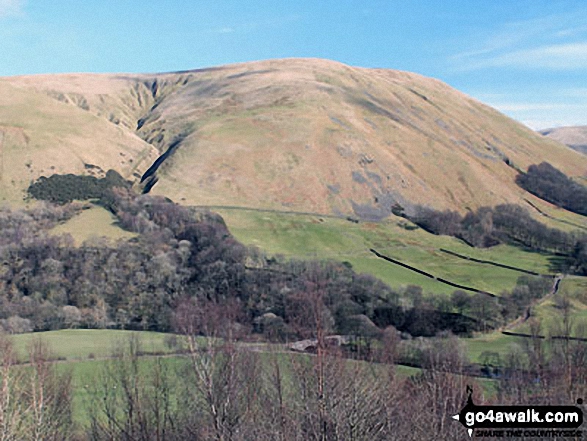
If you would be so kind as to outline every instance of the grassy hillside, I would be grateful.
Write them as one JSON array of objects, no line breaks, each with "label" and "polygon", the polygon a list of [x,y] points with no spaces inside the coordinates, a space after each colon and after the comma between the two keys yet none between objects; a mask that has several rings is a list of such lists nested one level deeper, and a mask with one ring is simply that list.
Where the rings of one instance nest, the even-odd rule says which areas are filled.
[{"label": "grassy hillside", "polygon": [[[55,173],[82,173],[100,175],[110,168],[115,169],[126,177],[144,172],[156,157],[156,149],[136,136],[132,131],[124,129],[93,113],[55,98],[46,91],[39,91],[34,87],[29,87],[17,81],[13,83],[5,79],[0,79],[0,199],[7,202],[21,202],[24,195],[23,191],[28,187],[31,181],[43,175],[48,176]],[[43,77],[34,77],[36,81]]]},{"label": "grassy hillside", "polygon": [[480,259],[516,266],[540,273],[550,273],[548,256],[523,251],[515,247],[503,245],[488,249],[475,249],[454,238],[429,234],[421,229],[407,230],[404,225],[412,225],[404,219],[393,217],[384,223],[361,222],[356,224],[347,220],[307,215],[295,215],[284,213],[255,212],[251,210],[219,209],[229,228],[238,240],[248,245],[258,246],[269,254],[281,254],[288,257],[330,259],[350,262],[356,271],[372,274],[393,287],[398,287],[413,284],[422,286],[426,292],[450,294],[453,288],[409,270],[383,261],[368,251],[372,248],[402,262],[455,282],[469,285],[498,294],[503,290],[512,289],[521,273],[510,270],[460,259],[441,252],[441,248]]},{"label": "grassy hillside", "polygon": [[[385,222],[372,223],[366,222],[355,223],[347,220],[318,216],[224,208],[218,210],[237,239],[247,245],[256,246],[270,254],[303,259],[330,259],[349,262],[355,271],[371,274],[397,289],[411,284],[420,286],[428,293],[448,295],[454,292],[454,288],[378,258],[368,251],[371,247],[383,254],[447,280],[497,294],[515,288],[517,279],[524,273],[461,259],[439,251],[443,249],[474,258],[512,266],[543,274],[553,274],[557,270],[552,266],[558,259],[550,255],[526,251],[510,245],[502,245],[485,249],[472,248],[454,237],[432,235],[421,229],[406,229],[411,224],[404,219],[392,217]],[[587,324],[587,277],[565,276],[560,285],[559,296],[568,295],[573,305],[571,314],[578,331],[582,322]],[[497,333],[466,340],[472,361],[478,361],[483,350],[505,353],[511,344],[520,344],[520,339]],[[552,329],[561,319],[552,297],[532,308],[532,315],[542,320],[544,330]],[[507,328],[518,332],[528,332],[527,322],[521,322],[514,328]]]},{"label": "grassy hillside", "polygon": [[19,201],[30,180],[44,174],[73,172],[98,173],[111,168],[136,181],[149,169],[159,179],[151,191],[190,205],[230,205],[328,213],[342,213],[375,219],[385,217],[395,201],[407,206],[415,202],[460,210],[507,202],[522,203],[527,194],[514,184],[515,168],[525,169],[531,164],[547,161],[570,176],[583,176],[587,167],[586,157],[542,136],[436,80],[405,72],[357,68],[326,60],[308,59],[286,59],[232,65],[186,72],[154,75],[46,75],[0,79],[0,142],[3,155],[2,195],[6,201]]},{"label": "grassy hillside", "polygon": [[[421,285],[426,292],[448,295],[455,289],[375,257],[369,248],[446,279],[498,294],[515,286],[519,272],[464,260],[442,253],[441,249],[542,273],[551,273],[552,256],[530,253],[508,245],[476,250],[453,238],[433,236],[388,213],[396,201],[407,208],[416,203],[461,211],[508,202],[524,205],[548,226],[571,230],[587,226],[585,218],[556,208],[519,188],[514,181],[517,171],[545,160],[571,177],[582,179],[587,169],[587,157],[534,132],[439,81],[406,72],[357,68],[326,60],[292,59],[248,63],[177,73],[150,75],[46,75],[0,79],[0,200],[19,205],[31,180],[55,173],[79,173],[102,176],[107,169],[115,169],[141,189],[140,180],[157,178],[151,191],[187,205],[215,206],[237,239],[273,255],[346,261],[357,271],[372,274],[392,286]],[[115,238],[131,237],[116,226],[108,212],[96,206],[52,230],[72,234],[77,244],[95,234]],[[567,279],[561,285],[573,295],[576,316],[584,314],[584,278]],[[548,301],[535,308],[537,316],[555,317]],[[362,220],[358,223],[344,219],[348,216]],[[293,211],[321,214],[292,214]],[[374,218],[381,222],[362,222]]]},{"label": "grassy hillside", "polygon": [[194,73],[183,88],[162,99],[161,103],[145,121],[139,132],[156,137],[165,129],[163,145],[168,146],[181,135],[179,147],[161,169],[155,192],[185,198],[187,203],[208,203],[240,205],[245,199],[249,206],[277,207],[322,212],[352,212],[365,217],[377,217],[386,212],[393,201],[426,203],[439,207],[454,207],[459,210],[508,201],[517,202],[521,193],[512,182],[515,171],[504,163],[505,158],[518,167],[525,168],[539,157],[558,161],[571,174],[584,174],[585,158],[540,137],[509,119],[437,81],[403,72],[354,68],[321,60],[280,60],[224,67],[219,70]]}]

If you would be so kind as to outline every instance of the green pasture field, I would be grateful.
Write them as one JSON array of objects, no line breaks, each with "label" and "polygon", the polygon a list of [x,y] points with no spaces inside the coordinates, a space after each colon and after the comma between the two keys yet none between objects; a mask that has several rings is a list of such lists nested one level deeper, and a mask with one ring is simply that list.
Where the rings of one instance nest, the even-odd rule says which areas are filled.
[{"label": "green pasture field", "polygon": [[[132,336],[139,336],[141,347],[145,354],[140,357],[140,368],[148,372],[157,358],[148,352],[164,353],[161,359],[173,378],[180,378],[175,373],[182,365],[188,361],[186,357],[169,353],[170,349],[166,346],[164,340],[169,334],[157,333],[144,331],[96,330],[62,330],[36,333],[29,333],[12,336],[15,347],[21,356],[21,360],[25,360],[26,347],[35,339],[39,338],[48,345],[53,355],[65,359],[56,361],[56,369],[60,372],[70,371],[72,375],[73,389],[73,402],[74,420],[79,430],[88,425],[90,421],[89,410],[92,405],[92,396],[96,387],[99,389],[101,379],[104,374],[107,364],[113,362],[109,358],[113,350],[121,345],[128,345],[128,339]],[[403,366],[396,366],[396,373],[401,377],[408,377],[419,373],[420,369]],[[280,351],[273,353],[284,361],[289,357],[308,357],[297,353]],[[262,359],[268,363],[272,351],[268,348],[267,352],[263,353]],[[89,359],[90,354],[94,354],[96,359]],[[373,369],[377,369],[377,365],[373,365]]]},{"label": "green pasture field", "polygon": [[[454,288],[383,260],[369,252],[370,247],[390,257],[456,283],[467,285],[498,294],[505,290],[512,290],[521,272],[468,261],[440,252],[441,248],[467,256],[522,268],[544,274],[553,274],[556,270],[553,257],[546,254],[529,252],[513,246],[502,245],[488,249],[475,249],[452,237],[432,235],[418,228],[414,229],[412,224],[404,219],[392,217],[380,223],[366,222],[355,223],[345,219],[313,215],[225,208],[212,208],[223,216],[232,234],[245,245],[257,247],[269,256],[281,255],[286,258],[309,259],[330,259],[351,264],[355,271],[373,275],[394,288],[401,288],[410,284],[419,285],[428,293],[446,295],[452,294]],[[75,389],[76,421],[87,421],[86,406],[88,391],[85,387],[87,380],[99,373],[116,342],[124,339],[131,332],[108,330],[67,330],[33,334],[42,337],[51,345],[56,356],[65,358],[67,363],[59,363],[59,369],[72,367]],[[521,344],[521,339],[496,332],[463,339],[470,362],[480,362],[482,352],[496,352],[503,356],[516,345]],[[573,303],[573,317],[587,319],[587,277],[569,277],[561,283],[560,294],[568,293]],[[140,332],[144,352],[167,353],[172,352],[165,344],[165,334]],[[543,318],[545,327],[557,321],[558,313],[551,298],[534,307],[533,314]],[[14,337],[17,347],[24,358],[26,344],[32,337],[27,334]],[[397,366],[397,374],[409,376],[418,373],[417,369]],[[125,233],[109,217],[107,229],[118,230],[114,236]],[[59,227],[62,232],[71,232],[74,219]],[[169,355],[164,359],[166,363],[179,363],[182,357]],[[493,389],[494,381],[480,381],[488,393]],[[80,241],[86,239],[84,223],[80,223]],[[527,323],[523,323],[513,330],[526,333]],[[106,234],[98,224],[93,230],[110,237],[114,233]],[[104,216],[93,209],[89,211],[91,216]],[[97,359],[88,360],[91,353]],[[141,361],[148,364],[149,357]]]},{"label": "green pasture field", "polygon": [[[12,337],[15,348],[21,361],[28,361],[27,348],[34,339],[40,339],[50,347],[53,357],[62,360],[73,361],[86,360],[90,358],[102,358],[111,356],[118,345],[124,344],[136,331],[71,329],[65,330],[30,333],[16,335]],[[142,331],[137,334],[140,335],[142,350],[146,353],[169,353],[174,351],[165,344],[165,340],[170,334]]]},{"label": "green pasture field", "polygon": [[502,359],[515,345],[521,344],[521,338],[502,334],[498,331],[472,338],[463,338],[462,340],[466,348],[466,351],[470,362],[479,363],[482,361],[481,356],[484,352],[491,352],[499,354]]},{"label": "green pasture field", "polygon": [[369,251],[371,247],[380,253],[448,280],[497,294],[514,287],[518,278],[522,273],[511,270],[465,260],[440,252],[441,248],[471,257],[519,267],[524,269],[547,274],[552,272],[550,256],[537,253],[528,252],[512,246],[502,245],[488,249],[475,249],[455,238],[430,234],[421,229],[408,230],[412,224],[404,219],[393,217],[380,223],[364,222],[354,223],[348,220],[316,215],[308,215],[223,208],[214,210],[222,215],[233,235],[244,244],[258,247],[269,255],[282,255],[286,257],[304,259],[330,259],[350,262],[356,271],[371,274],[395,288],[412,284],[421,285],[426,293],[451,294],[454,288],[378,258]]},{"label": "green pasture field", "polygon": [[[441,248],[467,256],[522,268],[544,274],[556,273],[555,259],[549,255],[525,251],[517,247],[502,245],[488,249],[475,249],[452,237],[434,235],[414,226],[407,220],[392,216],[384,222],[352,222],[346,219],[313,215],[225,208],[214,208],[225,220],[232,234],[245,245],[257,247],[269,255],[281,255],[288,258],[307,259],[329,259],[350,263],[357,272],[371,274],[395,288],[404,287],[411,284],[421,286],[425,292],[435,294],[452,294],[454,288],[405,268],[387,262],[377,257],[368,250],[372,248],[385,255],[450,281],[490,292],[499,295],[505,290],[511,290],[522,273],[511,270],[469,261],[441,252]],[[117,227],[112,215],[101,207],[94,206],[52,230],[55,234],[70,233],[78,244],[94,236],[104,236],[111,239],[126,239],[136,236]],[[578,278],[586,287],[587,278]]]},{"label": "green pasture field", "polygon": [[126,231],[116,225],[116,218],[104,208],[96,205],[85,210],[62,224],[58,225],[51,230],[52,234],[59,235],[69,233],[73,238],[76,245],[81,245],[81,243],[93,237],[105,237],[112,240],[127,239],[138,236],[137,234]]}]

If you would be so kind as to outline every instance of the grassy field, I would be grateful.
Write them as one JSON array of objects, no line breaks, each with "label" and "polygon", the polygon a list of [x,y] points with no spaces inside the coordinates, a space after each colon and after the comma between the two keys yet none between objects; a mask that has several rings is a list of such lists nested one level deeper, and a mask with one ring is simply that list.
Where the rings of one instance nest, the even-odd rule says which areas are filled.
[{"label": "grassy field", "polygon": [[[95,360],[93,361],[81,361],[59,364],[58,369],[62,370],[71,369],[74,389],[73,403],[74,419],[79,431],[87,427],[90,421],[90,408],[93,404],[94,388],[104,372],[108,360]],[[172,356],[161,359],[165,366],[171,372],[178,372],[187,361],[187,359],[177,356]],[[486,397],[492,397],[495,393],[496,383],[494,380],[479,378],[472,379],[483,388]],[[421,373],[421,369],[407,366],[398,365],[395,369],[396,374],[401,378],[407,378]],[[142,357],[140,368],[147,372],[151,369],[155,359],[152,357]],[[289,356],[300,357],[306,357],[305,355],[293,354],[277,354],[284,360],[282,374],[287,376],[288,369],[285,362]],[[378,369],[380,365],[373,365],[373,369]],[[180,378],[179,374],[176,378]]]},{"label": "grassy field", "polygon": [[[488,249],[475,249],[452,237],[431,235],[421,229],[409,230],[401,226],[407,222],[403,219],[395,218],[379,223],[353,223],[343,219],[327,218],[318,216],[260,212],[230,209],[220,209],[220,213],[237,239],[246,244],[259,247],[270,255],[279,254],[294,258],[332,259],[351,263],[355,271],[372,274],[396,289],[411,284],[421,285],[426,292],[438,294],[450,294],[455,290],[451,287],[380,259],[369,252],[369,247],[395,259],[449,280],[499,294],[514,287],[518,278],[522,273],[485,264],[471,262],[440,252],[440,248],[475,258],[518,267],[544,274],[552,273],[551,256],[525,251],[513,246],[502,245]],[[505,355],[513,346],[521,343],[521,339],[496,332],[474,338],[463,339],[470,361],[479,363],[481,354],[486,351]],[[573,302],[573,318],[576,324],[583,320],[587,322],[587,277],[566,276],[561,283],[559,295],[568,294]],[[551,299],[534,307],[534,314],[542,319],[545,329],[552,328],[559,320],[560,314]],[[518,332],[527,332],[528,325],[523,323],[514,329]]]},{"label": "grassy field", "polygon": [[519,345],[521,342],[521,338],[514,337],[501,334],[502,333],[497,331],[495,332],[473,338],[466,338],[462,340],[465,345],[468,357],[470,362],[477,363],[482,362],[481,355],[485,352],[490,352],[497,353],[503,358],[515,345]]},{"label": "grassy field", "polygon": [[[33,339],[41,339],[46,342],[55,356],[65,358],[57,362],[56,369],[62,372],[71,370],[74,392],[73,399],[74,421],[81,427],[85,427],[89,422],[89,408],[92,404],[92,399],[94,388],[99,385],[100,379],[104,372],[113,349],[126,342],[133,335],[139,337],[142,349],[146,353],[150,352],[167,353],[171,351],[165,344],[165,338],[168,334],[149,332],[142,332],[111,330],[62,330],[45,332],[22,334],[13,336],[13,342],[20,355],[22,360],[26,360],[26,348]],[[173,372],[188,361],[185,357],[170,354],[161,359],[163,363]],[[396,373],[402,377],[407,377],[419,373],[420,369],[403,366],[397,366]],[[148,372],[155,360],[154,356],[142,355],[140,368]],[[287,358],[289,354],[276,353],[281,357]],[[292,352],[290,356],[303,356]],[[90,359],[90,354],[94,354],[95,358]]]},{"label": "grassy field", "polygon": [[[91,390],[99,379],[105,365],[115,349],[126,343],[131,336],[138,335],[140,339],[142,350],[146,353],[168,353],[172,351],[165,343],[165,339],[169,334],[150,332],[141,332],[114,330],[88,330],[74,329],[54,331],[20,334],[11,337],[20,361],[28,361],[27,350],[32,341],[39,339],[49,347],[53,359],[57,361],[56,368],[60,372],[71,370],[74,391],[73,400],[74,421],[81,426],[88,424],[88,409]],[[148,367],[149,360],[154,358],[146,356],[142,363]]]},{"label": "grassy field", "polygon": [[[88,426],[90,422],[90,407],[96,404],[93,399],[96,390],[100,391],[100,383],[106,371],[106,367],[110,360],[96,360],[74,361],[64,363],[57,364],[57,370],[62,372],[66,371],[70,371],[72,375],[73,397],[72,407],[73,411],[73,418],[78,428],[84,428]],[[176,369],[180,363],[185,363],[187,359],[177,356],[171,356],[166,358],[162,358],[162,362],[170,369]],[[147,372],[151,369],[155,359],[154,357],[142,356],[140,363],[140,368]]]},{"label": "grassy field", "polygon": [[[464,260],[441,252],[441,248],[476,258],[519,267],[541,273],[551,273],[551,257],[510,246],[502,245],[488,249],[473,249],[455,238],[431,235],[420,229],[407,229],[407,220],[392,217],[385,222],[375,223],[364,222],[356,223],[343,219],[322,216],[223,208],[214,210],[222,215],[234,236],[245,245],[256,246],[269,255],[281,255],[288,258],[311,259],[330,259],[350,263],[355,271],[374,275],[394,288],[399,288],[412,284],[422,286],[425,292],[443,295],[453,293],[453,288],[378,258],[368,251],[371,247],[383,254],[449,280],[499,294],[504,290],[512,289],[521,273],[510,270]],[[114,347],[132,333],[128,331],[102,330],[66,330],[14,336],[21,358],[26,358],[26,347],[32,338],[40,337],[50,344],[56,356],[66,360],[58,365],[60,369],[72,369],[75,390],[74,403],[76,421],[83,425],[87,423],[90,388],[88,382],[98,377]],[[114,238],[123,237],[126,233],[119,229],[105,210],[95,207],[53,230],[61,233],[70,231],[79,243],[94,233]],[[480,362],[483,352],[495,352],[503,356],[516,345],[522,344],[521,339],[495,332],[463,340],[470,362]],[[569,295],[573,302],[573,315],[575,319],[587,319],[587,277],[567,277],[562,281],[560,293]],[[164,353],[172,351],[165,344],[166,335],[160,333],[140,332],[144,352]],[[557,323],[558,313],[551,298],[535,307],[534,314],[542,319],[546,328]],[[407,376],[416,374],[419,369],[397,366],[398,375]],[[164,359],[171,367],[183,362],[181,357],[170,355]],[[480,382],[490,395],[496,383],[489,380]],[[141,362],[147,369],[153,358],[146,357]],[[515,331],[527,332],[527,324],[522,323]]]},{"label": "grassy field", "polygon": [[426,292],[448,294],[454,292],[453,288],[404,268],[391,264],[376,257],[368,250],[372,248],[383,254],[451,281],[499,294],[504,290],[512,289],[521,273],[507,269],[467,261],[441,252],[441,248],[476,258],[515,266],[541,273],[551,273],[549,256],[524,251],[515,247],[502,245],[488,249],[475,249],[452,237],[431,235],[421,229],[409,230],[401,226],[410,223],[403,219],[392,217],[387,221],[377,223],[363,222],[356,224],[347,220],[308,215],[260,212],[237,209],[218,209],[234,236],[244,244],[256,246],[271,255],[280,254],[288,257],[306,259],[331,259],[350,262],[356,271],[372,274],[393,287],[398,287],[413,284],[422,286]]},{"label": "grassy field", "polygon": [[136,234],[124,230],[116,225],[116,219],[112,214],[102,207],[94,205],[90,208],[83,211],[76,216],[64,223],[56,226],[51,231],[53,234],[58,235],[69,233],[73,238],[76,244],[79,245],[83,242],[93,237],[105,237],[113,240],[124,239],[129,239],[136,236]]},{"label": "grassy field", "polygon": [[[90,358],[101,358],[110,356],[117,345],[123,343],[136,332],[119,330],[98,330],[73,329],[65,330],[22,334],[13,336],[13,340],[15,347],[18,352],[20,360],[24,361],[28,360],[27,349],[33,339],[40,339],[51,348],[54,357],[71,361],[86,360]],[[143,331],[139,333],[141,339],[143,352],[166,353],[173,351],[165,344],[165,339],[169,334]]]}]

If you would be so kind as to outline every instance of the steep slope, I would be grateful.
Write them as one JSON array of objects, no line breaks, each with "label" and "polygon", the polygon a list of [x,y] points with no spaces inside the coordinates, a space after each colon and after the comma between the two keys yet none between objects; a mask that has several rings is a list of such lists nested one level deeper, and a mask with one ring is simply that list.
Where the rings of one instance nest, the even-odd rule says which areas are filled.
[{"label": "steep slope", "polygon": [[549,129],[540,131],[541,134],[564,144],[582,153],[587,154],[587,126],[570,126],[568,127],[562,127]]},{"label": "steep slope", "polygon": [[[40,77],[5,79],[0,80],[0,201],[21,202],[26,189],[31,181],[43,175],[47,176],[56,173],[81,173],[101,175],[110,168],[117,170],[127,178],[139,177],[157,157],[157,150],[135,134],[133,130],[109,122],[105,116],[88,111],[89,94],[82,95],[68,92],[74,86],[76,78],[81,78],[84,84],[81,89],[88,90],[96,77],[88,76],[48,76]],[[107,106],[111,95],[104,94],[102,99],[95,97]],[[50,89],[54,82],[59,89]],[[112,93],[112,86],[107,90]]]},{"label": "steep slope", "polygon": [[[126,176],[142,176],[143,188],[188,204],[236,206],[355,215],[373,219],[385,217],[395,202],[407,207],[414,203],[461,210],[506,202],[520,203],[528,194],[515,185],[516,168],[523,169],[546,160],[570,176],[583,176],[587,169],[587,157],[547,139],[439,81],[406,72],[351,67],[331,61],[310,59],[288,59],[248,63],[176,73],[147,75],[62,75],[0,79],[0,123],[35,141],[36,150],[21,143],[22,152],[42,152],[42,160],[35,157],[27,175],[26,157],[14,154],[8,155],[27,180],[43,173],[84,170],[83,163],[120,170]],[[24,128],[23,111],[52,122]],[[22,97],[21,112],[14,110],[12,94]],[[13,185],[16,190],[25,188],[20,181]]]}]

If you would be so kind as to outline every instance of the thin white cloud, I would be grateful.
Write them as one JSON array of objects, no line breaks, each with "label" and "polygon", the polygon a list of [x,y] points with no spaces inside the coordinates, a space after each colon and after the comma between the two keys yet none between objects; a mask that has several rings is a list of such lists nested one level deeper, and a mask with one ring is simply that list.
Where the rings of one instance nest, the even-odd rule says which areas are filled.
[{"label": "thin white cloud", "polygon": [[216,30],[215,33],[222,34],[226,34],[235,32],[235,29],[231,27],[223,27]]},{"label": "thin white cloud", "polygon": [[522,102],[500,103],[501,102],[493,103],[489,102],[488,105],[504,112],[521,112],[544,111],[570,111],[583,110],[587,108],[587,103],[583,104],[552,103],[526,103]]},{"label": "thin white cloud", "polygon": [[587,42],[575,42],[575,43],[548,45],[521,50],[517,50],[475,61],[467,66],[468,69],[476,69],[492,67],[511,67],[531,69],[541,69],[562,70],[583,69],[587,68]]},{"label": "thin white cloud", "polygon": [[257,21],[243,22],[219,27],[214,29],[210,29],[205,32],[212,34],[221,34],[244,33],[258,31],[256,30],[267,28],[274,28],[286,26],[300,19],[300,15],[287,15],[289,16],[278,17]]},{"label": "thin white cloud", "polygon": [[478,36],[477,42],[474,35],[471,40],[476,47],[462,52],[454,56],[455,59],[465,58],[478,55],[499,53],[501,51],[508,51],[528,43],[529,42],[537,42],[552,41],[569,36],[575,35],[583,30],[587,29],[587,21],[582,24],[578,24],[577,16],[573,14],[557,14],[548,16],[506,23],[490,35],[482,36]]},{"label": "thin white cloud", "polygon": [[23,15],[24,0],[0,0],[0,19],[5,17]]},{"label": "thin white cloud", "polygon": [[575,88],[561,89],[555,88],[554,90],[529,93],[521,91],[509,93],[488,93],[484,91],[473,92],[472,96],[484,103],[535,130],[540,130],[555,127],[566,126],[585,125],[585,115],[587,115],[587,88]]},{"label": "thin white cloud", "polygon": [[523,123],[534,130],[540,130],[548,128],[560,126],[579,125],[584,124],[584,116],[587,112],[587,102],[571,104],[567,103],[544,103],[522,102],[488,102],[488,105]]},{"label": "thin white cloud", "polygon": [[587,26],[583,25],[584,26],[580,26],[564,29],[562,29],[558,31],[553,34],[557,37],[563,38],[570,37],[578,35],[583,34],[587,31]]},{"label": "thin white cloud", "polygon": [[[479,30],[464,42],[460,52],[450,58],[451,71],[468,75],[478,72],[489,77],[489,88],[472,95],[496,109],[534,129],[540,129],[569,125],[584,125],[587,112],[587,87],[580,80],[587,67],[587,9],[577,10],[507,23],[487,31]],[[505,77],[502,82],[498,76],[503,72]]]},{"label": "thin white cloud", "polygon": [[472,38],[473,46],[453,56],[452,60],[457,71],[465,71],[499,67],[509,67],[523,69],[537,69],[566,70],[583,69],[587,67],[587,14],[575,12],[571,14],[557,14],[528,20],[506,23],[492,35],[479,38]]}]

